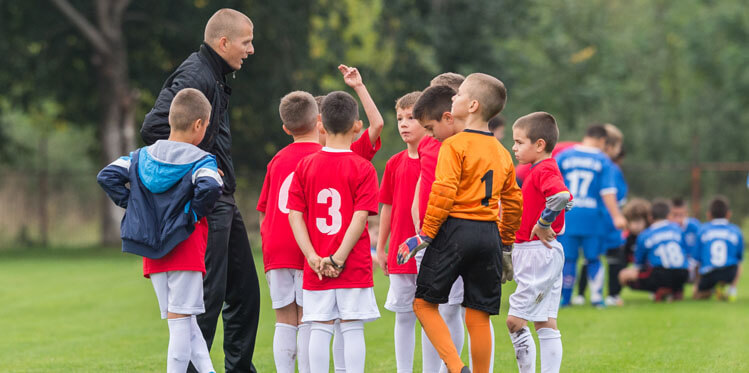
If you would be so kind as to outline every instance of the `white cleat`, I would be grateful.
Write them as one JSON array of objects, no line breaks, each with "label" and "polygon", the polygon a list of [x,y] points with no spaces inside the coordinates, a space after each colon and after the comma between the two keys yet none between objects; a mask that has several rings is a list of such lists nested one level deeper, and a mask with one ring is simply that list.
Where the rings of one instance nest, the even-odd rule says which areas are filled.
[{"label": "white cleat", "polygon": [[585,303],[585,297],[582,295],[576,295],[578,296],[574,296],[571,301],[571,304],[577,306],[584,305]]}]

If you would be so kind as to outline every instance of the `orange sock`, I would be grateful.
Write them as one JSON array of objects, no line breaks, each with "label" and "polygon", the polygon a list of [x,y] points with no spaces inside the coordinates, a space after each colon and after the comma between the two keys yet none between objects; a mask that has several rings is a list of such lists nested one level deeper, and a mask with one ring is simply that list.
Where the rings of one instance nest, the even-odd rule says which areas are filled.
[{"label": "orange sock", "polygon": [[438,305],[419,298],[415,298],[413,306],[414,311],[429,339],[441,358],[446,363],[449,373],[459,373],[464,365],[452,341],[449,330],[447,326],[439,313]]},{"label": "orange sock", "polygon": [[466,308],[465,320],[471,342],[471,353],[473,364],[473,372],[480,373],[488,373],[491,362],[491,350],[492,346],[489,316],[487,312]]}]

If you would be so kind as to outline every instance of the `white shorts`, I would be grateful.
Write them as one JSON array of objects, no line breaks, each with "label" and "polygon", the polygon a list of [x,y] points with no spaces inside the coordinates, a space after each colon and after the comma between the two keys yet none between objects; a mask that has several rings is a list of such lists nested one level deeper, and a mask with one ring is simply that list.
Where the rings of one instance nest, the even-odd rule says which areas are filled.
[{"label": "white shorts", "polygon": [[387,310],[394,312],[413,312],[413,304],[416,288],[416,280],[417,274],[391,274],[388,276],[390,283],[386,302],[384,306]]},{"label": "white shorts", "polygon": [[203,277],[201,272],[195,271],[170,271],[150,274],[150,278],[152,282],[157,298],[162,319],[167,319],[167,312],[189,315],[197,315],[205,312],[203,296]]},{"label": "white shorts", "polygon": [[562,279],[562,273],[564,262],[564,254],[563,247],[557,240],[551,242],[552,248],[548,248],[538,241],[515,244],[512,254],[512,260],[514,272],[514,279],[517,284],[516,290],[509,298],[510,309],[507,314],[529,321],[546,321],[550,318],[557,318],[561,295]]},{"label": "white shorts", "polygon": [[303,306],[302,297],[303,270],[283,268],[269,270],[266,274],[266,278],[270,291],[270,296],[273,309],[280,309],[294,302],[301,307]]},{"label": "white shorts", "polygon": [[[463,300],[464,292],[464,283],[462,277],[458,276],[451,288],[448,298],[448,305],[458,305],[462,304]],[[417,267],[417,272],[420,267],[421,262],[425,253],[427,249],[425,249],[420,251],[414,256],[416,261]]]},{"label": "white shorts", "polygon": [[379,311],[375,297],[374,288],[352,288],[321,290],[303,290],[303,297],[307,306],[304,307],[302,320],[303,322],[341,320],[361,320],[365,322],[373,321],[380,317]]}]

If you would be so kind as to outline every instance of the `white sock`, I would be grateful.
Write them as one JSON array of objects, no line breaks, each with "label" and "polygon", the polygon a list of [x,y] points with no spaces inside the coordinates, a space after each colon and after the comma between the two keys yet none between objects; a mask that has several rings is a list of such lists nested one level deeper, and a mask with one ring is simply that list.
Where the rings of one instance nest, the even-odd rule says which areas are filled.
[{"label": "white sock", "polygon": [[439,373],[442,361],[437,352],[429,340],[422,327],[421,337],[422,347],[422,357],[423,373]]},{"label": "white sock", "polygon": [[167,373],[182,373],[186,372],[191,356],[191,348],[190,344],[191,334],[191,317],[183,317],[185,318],[171,319],[167,319],[170,334],[167,358]]},{"label": "white sock", "polygon": [[528,326],[527,326],[514,333],[510,333],[510,337],[514,347],[518,366],[520,373],[535,372],[536,352],[536,347]]},{"label": "white sock", "polygon": [[366,353],[366,350],[364,334],[364,321],[351,321],[349,322],[342,322],[340,325],[341,333],[345,342],[344,349],[346,372],[360,373],[364,373]]},{"label": "white sock", "polygon": [[297,346],[296,340],[297,336],[297,327],[289,324],[279,323],[275,323],[275,332],[273,342],[273,351],[276,370],[279,373],[294,373],[295,369],[296,352]]},{"label": "white sock", "polygon": [[298,369],[299,373],[310,373],[309,360],[309,354],[310,332],[310,323],[303,323],[298,326],[297,343],[297,359]]},{"label": "white sock", "polygon": [[340,321],[338,319],[335,324],[335,333],[333,339],[333,354],[335,373],[346,373],[346,368],[344,352],[344,341],[343,337],[341,333],[340,325]]},{"label": "white sock", "polygon": [[328,373],[329,369],[330,355],[330,340],[334,332],[335,327],[331,324],[325,324],[313,322],[311,326],[309,348],[310,373]]},{"label": "white sock", "polygon": [[[439,304],[439,312],[447,325],[452,339],[458,353],[461,354],[463,348],[465,335],[464,322],[464,308],[460,305]],[[447,368],[443,361],[441,364],[440,372],[447,373]]]},{"label": "white sock", "polygon": [[394,338],[396,363],[398,373],[409,373],[413,372],[413,367],[415,340],[415,325],[417,318],[414,312],[397,312],[395,319]]},{"label": "white sock", "polygon": [[204,338],[197,322],[196,316],[192,314],[191,318],[191,336],[190,338],[191,354],[190,360],[198,372],[202,373],[206,373],[215,371],[210,356],[205,339]]},{"label": "white sock", "polygon": [[561,337],[561,333],[557,330],[549,328],[542,328],[537,330],[541,357],[541,373],[554,373],[559,372],[561,364],[563,352]]}]

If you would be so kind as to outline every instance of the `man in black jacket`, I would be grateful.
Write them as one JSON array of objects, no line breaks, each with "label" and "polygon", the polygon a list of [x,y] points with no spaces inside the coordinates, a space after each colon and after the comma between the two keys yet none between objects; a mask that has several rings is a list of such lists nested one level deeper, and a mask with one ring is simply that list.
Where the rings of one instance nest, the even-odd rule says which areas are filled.
[{"label": "man in black jacket", "polygon": [[260,296],[258,279],[244,223],[233,196],[236,186],[235,173],[231,156],[231,136],[228,109],[231,88],[227,85],[225,75],[240,70],[244,59],[253,54],[253,24],[246,15],[231,9],[220,9],[206,23],[204,41],[199,51],[191,54],[166,81],[152,109],[145,117],[140,133],[147,146],[161,139],[168,138],[170,130],[168,123],[169,107],[176,93],[183,88],[197,88],[211,101],[212,109],[209,126],[200,147],[216,156],[219,170],[224,182],[223,194],[208,217],[209,230],[205,261],[207,273],[204,278],[205,313],[198,316],[198,323],[210,350],[214,337],[219,313],[223,312],[225,365],[227,372],[255,372],[252,360],[258,323]]}]

